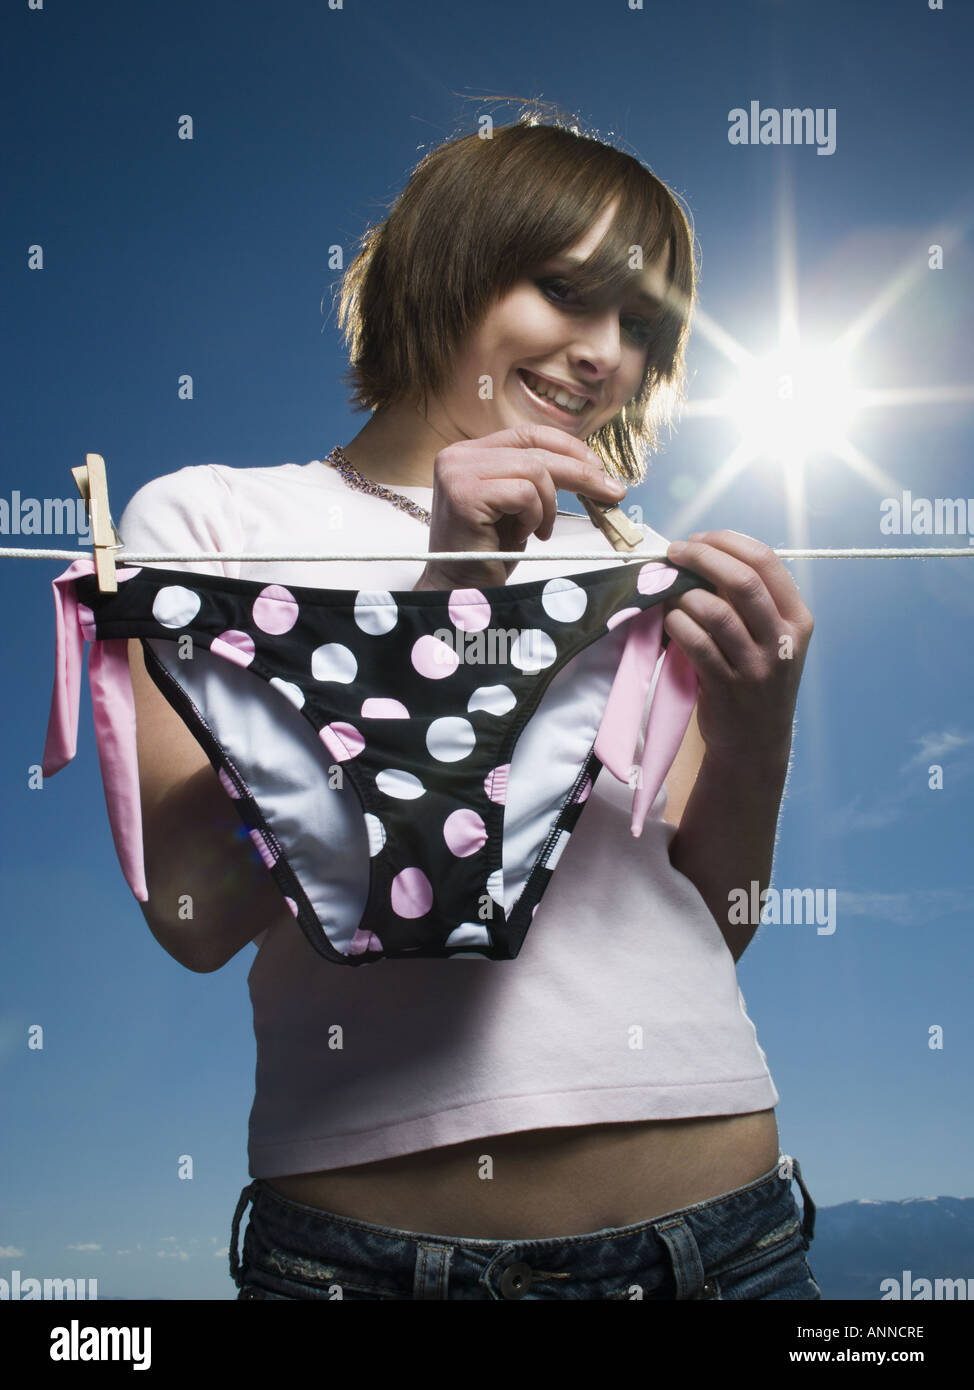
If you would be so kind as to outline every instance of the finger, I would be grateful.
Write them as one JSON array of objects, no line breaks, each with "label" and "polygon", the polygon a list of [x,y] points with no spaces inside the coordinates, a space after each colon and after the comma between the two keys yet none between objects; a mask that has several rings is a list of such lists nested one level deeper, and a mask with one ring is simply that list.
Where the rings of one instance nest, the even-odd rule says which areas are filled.
[{"label": "finger", "polygon": [[730,668],[734,669],[738,675],[747,678],[757,678],[763,672],[762,648],[757,645],[739,616],[727,600],[699,587],[684,593],[672,601],[673,606],[669,611],[679,610],[688,616],[709,635]]},{"label": "finger", "polygon": [[584,493],[606,502],[618,502],[626,494],[625,484],[610,479],[600,459],[583,442],[556,428],[524,425],[450,446],[449,453],[465,462],[473,455],[480,475],[522,472],[527,462],[533,469],[542,468],[552,477],[557,488]]},{"label": "finger", "polygon": [[728,552],[703,541],[688,541],[677,553],[672,545],[667,550],[668,558],[714,582],[721,597],[729,601],[755,641],[764,644],[778,640],[784,621],[763,579],[761,572]]},{"label": "finger", "polygon": [[582,440],[557,427],[524,423],[484,436],[476,440],[462,441],[451,447],[459,450],[478,445],[485,445],[489,448],[541,449],[574,458],[582,462],[601,467],[600,459]]},{"label": "finger", "polygon": [[533,484],[541,500],[543,512],[537,527],[539,537],[544,540],[551,539],[557,515],[557,493],[559,487],[577,488],[579,476],[584,479],[584,489],[604,502],[619,502],[624,493],[607,484],[606,475],[599,469],[569,461],[537,449],[511,450],[494,448],[490,455],[464,460],[456,458],[452,461],[450,489],[456,502],[469,511],[488,505],[492,494],[493,480],[527,479]]},{"label": "finger", "polygon": [[491,520],[495,526],[506,517],[510,517],[514,523],[514,533],[517,546],[523,546],[527,538],[545,521],[545,508],[538,486],[533,479],[504,477],[491,480],[488,487],[483,490],[479,497],[480,503],[498,515]]},{"label": "finger", "polygon": [[696,538],[736,556],[759,572],[782,618],[789,622],[800,624],[809,618],[808,610],[801,598],[799,589],[792,573],[771,547],[745,534],[726,529],[695,533]]},{"label": "finger", "polygon": [[702,683],[708,680],[715,682],[727,681],[735,676],[735,671],[729,666],[720,649],[707,631],[692,617],[681,609],[673,608],[664,615],[663,624],[665,630],[692,664]]}]

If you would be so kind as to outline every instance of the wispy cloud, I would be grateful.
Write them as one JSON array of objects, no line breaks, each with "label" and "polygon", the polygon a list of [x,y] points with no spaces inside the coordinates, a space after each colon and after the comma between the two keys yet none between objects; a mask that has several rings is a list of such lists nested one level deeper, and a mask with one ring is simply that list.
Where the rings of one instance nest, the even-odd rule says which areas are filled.
[{"label": "wispy cloud", "polygon": [[183,1261],[189,1260],[190,1256],[188,1252],[176,1249],[178,1250],[158,1250],[155,1252],[157,1257],[164,1258],[176,1258]]},{"label": "wispy cloud", "polygon": [[969,913],[971,908],[971,895],[962,890],[946,889],[923,889],[907,892],[890,893],[838,889],[837,895],[837,915],[870,917],[896,925],[924,925],[934,919],[962,912]]},{"label": "wispy cloud", "polygon": [[0,1258],[18,1258],[24,1254],[23,1250],[12,1245],[7,1246],[0,1246]]},{"label": "wispy cloud", "polygon": [[974,775],[974,735],[953,730],[927,732],[913,741],[917,749],[899,768],[900,778],[911,777],[880,791],[868,802],[861,792],[831,812],[823,828],[825,834],[834,837],[853,832],[885,828],[913,812],[920,797],[935,795],[927,786],[926,769],[934,764],[944,765],[945,784],[953,785]]},{"label": "wispy cloud", "polygon": [[974,735],[958,733],[951,731],[927,733],[915,741],[919,746],[919,751],[910,758],[901,768],[902,773],[918,767],[927,767],[934,763],[940,763],[946,758],[952,757],[961,750],[974,745]]},{"label": "wispy cloud", "polygon": [[902,817],[906,798],[901,794],[897,797],[890,796],[885,802],[864,806],[862,794],[857,794],[851,802],[832,811],[823,829],[827,835],[836,836],[855,831],[882,828],[893,823]]},{"label": "wispy cloud", "polygon": [[94,1243],[79,1243],[77,1244],[69,1244],[67,1248],[74,1251],[102,1251],[102,1244]]}]

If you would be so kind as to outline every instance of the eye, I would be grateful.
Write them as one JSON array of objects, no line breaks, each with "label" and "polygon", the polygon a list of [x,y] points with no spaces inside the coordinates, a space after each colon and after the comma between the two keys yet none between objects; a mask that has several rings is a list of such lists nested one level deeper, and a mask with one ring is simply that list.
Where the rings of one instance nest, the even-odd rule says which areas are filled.
[{"label": "eye", "polygon": [[[554,303],[567,306],[570,302],[564,291],[577,296],[577,292],[569,281],[556,277],[545,277],[536,281],[538,288]],[[623,317],[623,322],[633,326],[625,330],[639,342],[644,344],[649,342],[653,334],[653,326],[646,320],[638,316],[628,315]],[[576,299],[574,304],[581,302]]]},{"label": "eye", "polygon": [[572,287],[569,282],[563,279],[549,277],[541,279],[536,282],[541,291],[558,302],[564,302],[565,296],[558,293],[559,289],[572,291]]}]

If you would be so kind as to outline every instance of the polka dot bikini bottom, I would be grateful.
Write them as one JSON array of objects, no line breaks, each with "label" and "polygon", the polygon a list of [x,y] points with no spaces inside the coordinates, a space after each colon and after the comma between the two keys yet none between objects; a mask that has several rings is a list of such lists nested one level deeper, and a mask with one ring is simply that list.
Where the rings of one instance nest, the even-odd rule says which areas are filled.
[{"label": "polka dot bikini bottom", "polygon": [[[663,599],[710,583],[690,571],[654,561],[481,590],[397,592],[291,587],[159,567],[119,568],[117,594],[100,594],[90,560],[77,561],[53,583],[58,618],[56,675],[43,772],[57,772],[75,755],[82,653],[86,643],[102,777],[119,861],[137,898],[146,901],[134,713],[127,655],[128,639],[140,638],[151,678],[202,746],[302,931],[326,960],[354,966],[389,958],[470,956],[514,959],[602,768],[635,787],[631,832],[637,836],[684,736],[697,695],[694,669],[662,630]],[[633,762],[648,704],[642,763]]]}]

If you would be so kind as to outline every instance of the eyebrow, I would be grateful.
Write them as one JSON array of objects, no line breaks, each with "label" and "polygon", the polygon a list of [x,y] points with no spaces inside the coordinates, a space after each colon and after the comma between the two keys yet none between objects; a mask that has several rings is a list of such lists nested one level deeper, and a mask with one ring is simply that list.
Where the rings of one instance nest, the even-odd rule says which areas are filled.
[{"label": "eyebrow", "polygon": [[[576,267],[584,263],[585,258],[579,256],[564,254],[565,253],[550,257],[550,263],[558,263],[572,267]],[[634,296],[644,302],[650,309],[659,310],[661,306],[659,300],[645,292],[640,291]]]}]

